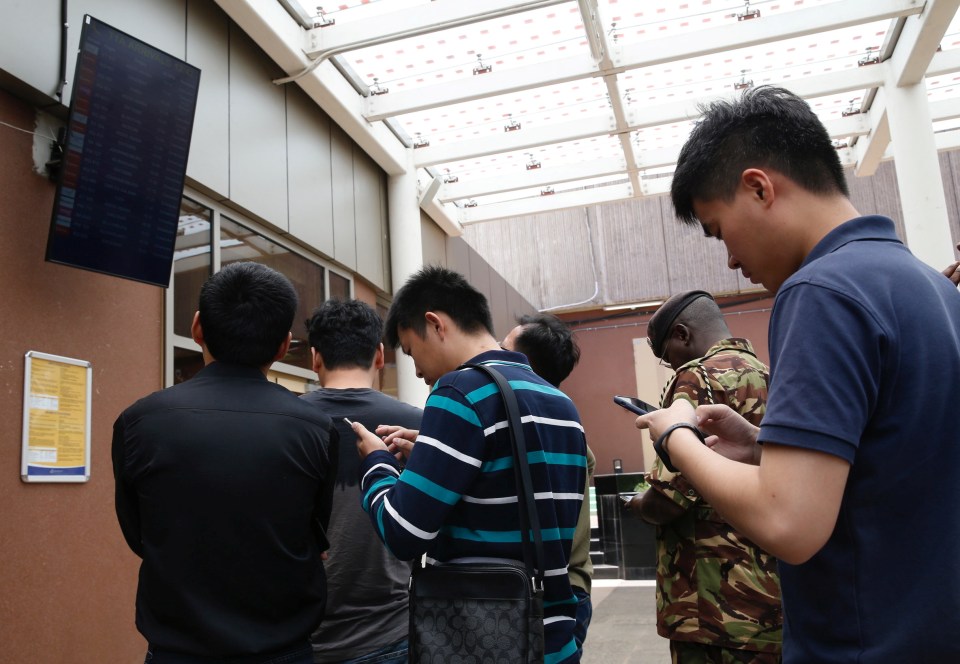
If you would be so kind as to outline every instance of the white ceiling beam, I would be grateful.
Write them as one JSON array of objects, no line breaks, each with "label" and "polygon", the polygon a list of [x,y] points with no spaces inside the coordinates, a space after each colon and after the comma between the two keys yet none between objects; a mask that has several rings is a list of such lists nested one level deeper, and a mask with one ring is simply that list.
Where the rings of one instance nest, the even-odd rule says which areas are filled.
[{"label": "white ceiling beam", "polygon": [[868,134],[870,130],[870,126],[867,113],[860,113],[852,115],[822,122],[831,138],[844,138],[862,136]]},{"label": "white ceiling beam", "polygon": [[907,18],[889,62],[893,69],[892,76],[898,88],[916,84],[923,79],[938,48],[960,4],[960,0],[927,0],[921,14]]},{"label": "white ceiling beam", "polygon": [[866,115],[870,125],[870,130],[866,137],[859,139],[851,152],[855,161],[854,172],[859,177],[874,175],[889,146],[891,138],[886,105],[886,95],[883,87],[879,88],[869,111]]},{"label": "white ceiling beam", "polygon": [[[960,129],[936,133],[934,137],[937,153],[953,150],[960,148]],[[840,150],[841,162],[844,167],[856,167],[857,163],[857,156],[855,150]],[[888,144],[888,149],[882,156],[881,161],[890,161],[894,158],[891,147]]]},{"label": "white ceiling beam", "polygon": [[462,223],[466,225],[510,217],[523,216],[566,209],[583,207],[629,199],[634,196],[632,186],[628,184],[620,184],[582,190],[559,193],[462,209]]},{"label": "white ceiling beam", "polygon": [[935,53],[930,63],[930,66],[926,72],[927,77],[939,76],[951,73],[960,69],[960,49],[952,49]]},{"label": "white ceiling beam", "polygon": [[439,2],[410,7],[406,9],[377,15],[362,20],[309,29],[305,32],[304,51],[309,59],[325,56],[332,52],[339,52],[426,34],[460,26],[558,4],[569,0],[484,0],[482,3],[458,2]]},{"label": "white ceiling beam", "polygon": [[692,39],[658,38],[608,51],[613,63],[613,69],[600,69],[590,57],[571,58],[561,61],[489,73],[462,80],[368,98],[364,116],[374,120],[526,89],[568,82],[576,79],[605,73],[610,74],[672,61],[715,54],[756,44],[784,39],[881,20],[920,13],[923,3],[918,0],[852,0],[832,5],[828,12],[821,7],[806,8],[753,21],[737,22],[700,31]]},{"label": "white ceiling beam", "polygon": [[[404,147],[383,123],[371,124],[362,116],[362,99],[330,62],[325,62],[313,71],[296,80],[299,85],[388,175],[403,174],[408,163]],[[301,72],[310,62],[297,45],[302,43],[302,28],[283,8],[280,3],[254,0],[216,0],[221,9],[285,72]]]},{"label": "white ceiling beam", "polygon": [[940,121],[954,119],[960,117],[960,98],[953,98],[935,101],[930,103],[930,112],[932,121]]},{"label": "white ceiling beam", "polygon": [[594,161],[572,164],[550,168],[546,168],[507,173],[494,177],[443,185],[437,196],[443,202],[474,198],[485,195],[538,187],[622,173],[627,170],[625,162],[620,159],[600,159]]}]

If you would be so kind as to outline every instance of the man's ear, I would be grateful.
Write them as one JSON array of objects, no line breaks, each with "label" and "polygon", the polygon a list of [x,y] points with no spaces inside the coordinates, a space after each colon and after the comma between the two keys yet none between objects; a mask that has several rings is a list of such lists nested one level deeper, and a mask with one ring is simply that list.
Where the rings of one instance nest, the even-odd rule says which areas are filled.
[{"label": "man's ear", "polygon": [[434,312],[429,311],[424,314],[426,325],[426,331],[428,334],[431,330],[435,330],[441,340],[445,338],[446,330],[444,320]]},{"label": "man's ear", "polygon": [[674,327],[674,335],[683,345],[689,345],[691,341],[691,333],[689,328],[684,323],[677,323]]},{"label": "man's ear", "polygon": [[191,326],[191,336],[196,343],[202,347],[204,344],[204,339],[199,317],[199,311],[196,311]]},{"label": "man's ear", "polygon": [[285,357],[289,349],[292,339],[292,332],[288,332],[286,337],[278,349],[277,353],[272,361],[275,362],[282,360],[283,357]]},{"label": "man's ear", "polygon": [[758,202],[767,207],[773,204],[776,194],[774,184],[768,173],[761,169],[753,168],[744,170],[741,176],[741,185],[750,192],[752,197]]},{"label": "man's ear", "polygon": [[311,355],[311,363],[312,369],[315,373],[319,373],[323,367],[323,361],[322,356],[315,348],[311,347],[310,349]]},{"label": "man's ear", "polygon": [[384,350],[384,345],[380,343],[374,357],[373,368],[378,371],[384,368],[385,363]]}]

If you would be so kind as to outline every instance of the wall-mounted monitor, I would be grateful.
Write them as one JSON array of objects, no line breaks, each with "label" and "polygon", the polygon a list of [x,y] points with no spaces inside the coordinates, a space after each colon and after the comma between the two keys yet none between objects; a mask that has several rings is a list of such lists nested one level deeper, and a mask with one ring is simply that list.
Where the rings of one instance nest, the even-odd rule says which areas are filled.
[{"label": "wall-mounted monitor", "polygon": [[84,17],[58,182],[46,252],[46,260],[166,287],[169,282],[199,83],[200,69],[93,18]]}]

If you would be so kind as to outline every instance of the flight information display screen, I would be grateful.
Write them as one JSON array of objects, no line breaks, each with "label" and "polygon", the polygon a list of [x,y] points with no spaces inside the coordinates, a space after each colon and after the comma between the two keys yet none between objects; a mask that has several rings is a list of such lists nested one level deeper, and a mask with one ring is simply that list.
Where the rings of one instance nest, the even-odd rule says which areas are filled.
[{"label": "flight information display screen", "polygon": [[87,15],[83,25],[46,255],[46,260],[166,287],[169,282],[201,70]]}]

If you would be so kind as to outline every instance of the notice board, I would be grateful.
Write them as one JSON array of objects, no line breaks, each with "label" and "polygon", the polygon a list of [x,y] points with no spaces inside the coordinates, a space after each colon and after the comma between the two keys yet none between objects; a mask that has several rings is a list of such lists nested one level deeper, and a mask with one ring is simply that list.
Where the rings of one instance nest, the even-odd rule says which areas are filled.
[{"label": "notice board", "polygon": [[91,362],[32,351],[25,355],[25,364],[21,479],[26,482],[86,482],[90,476],[90,447],[92,384],[92,367]]}]

